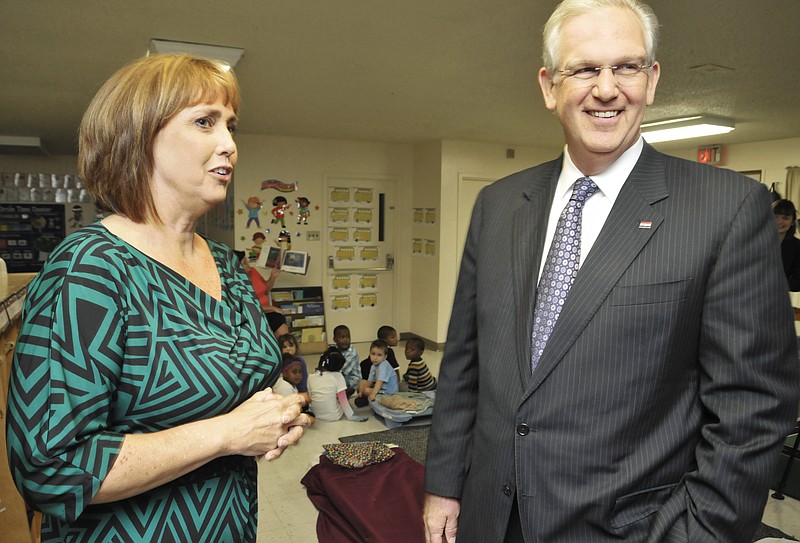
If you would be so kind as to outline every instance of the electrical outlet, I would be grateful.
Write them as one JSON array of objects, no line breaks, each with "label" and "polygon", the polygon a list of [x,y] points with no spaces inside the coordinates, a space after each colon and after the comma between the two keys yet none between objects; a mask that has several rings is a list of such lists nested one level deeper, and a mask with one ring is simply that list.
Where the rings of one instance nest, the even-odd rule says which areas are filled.
[{"label": "electrical outlet", "polygon": [[319,241],[320,239],[320,231],[308,231],[306,237],[307,241]]}]

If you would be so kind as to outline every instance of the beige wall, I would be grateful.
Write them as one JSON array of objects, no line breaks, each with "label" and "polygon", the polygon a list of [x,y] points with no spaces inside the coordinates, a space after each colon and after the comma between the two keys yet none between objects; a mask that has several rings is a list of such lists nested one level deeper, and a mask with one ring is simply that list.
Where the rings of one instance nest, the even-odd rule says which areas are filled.
[{"label": "beige wall", "polygon": [[[781,194],[785,196],[786,167],[800,165],[800,138],[794,138],[744,144],[728,145],[724,147],[722,167],[738,171],[762,170],[762,181],[769,186],[776,182],[776,187]],[[697,145],[688,148],[665,151],[669,154],[696,161]],[[800,201],[794,203],[800,206]]]},{"label": "beige wall", "polygon": [[[442,141],[432,141],[418,144],[414,148],[414,173],[412,207],[412,214],[414,208],[436,209],[437,221],[435,225],[415,224],[412,219],[400,228],[410,228],[412,239],[433,239],[441,253],[440,237],[442,197],[441,186]],[[409,332],[435,342],[439,342],[439,316],[441,309],[439,301],[440,279],[440,261],[439,254],[433,257],[411,253],[409,248],[411,264],[410,278],[411,282],[410,298],[412,315]]]},{"label": "beige wall", "polygon": [[[561,150],[561,144],[548,148],[525,147],[515,146],[515,159],[506,158],[506,153],[509,146],[474,142],[448,140],[442,142],[441,191],[442,197],[439,288],[438,297],[439,308],[436,339],[428,338],[440,343],[444,343],[456,286],[459,264],[460,246],[463,242],[458,236],[458,210],[456,205],[460,179],[465,176],[470,177],[497,179],[557,157]],[[469,220],[467,216],[462,212],[461,220]]]},{"label": "beige wall", "polygon": [[[556,157],[561,152],[561,142],[549,148],[515,147],[515,159],[507,159],[505,145],[450,140],[427,142],[414,145],[247,135],[238,135],[240,157],[232,192],[234,209],[242,208],[241,201],[252,195],[263,197],[275,191],[261,193],[260,184],[265,178],[299,183],[300,191],[286,196],[306,196],[321,209],[312,211],[311,226],[305,230],[321,230],[322,241],[311,242],[302,238],[293,239],[293,248],[310,251],[314,257],[307,277],[282,275],[281,284],[287,286],[325,284],[322,214],[325,209],[324,176],[334,174],[383,176],[397,179],[395,298],[397,303],[395,327],[401,332],[411,332],[437,343],[444,343],[457,279],[459,253],[458,220],[466,220],[456,204],[460,179],[465,176],[496,179]],[[765,183],[775,182],[782,193],[786,167],[800,164],[800,138],[734,145],[726,147],[724,166],[735,170],[762,170]],[[77,173],[76,158],[72,156],[35,157],[0,155],[0,172]],[[250,246],[254,228],[245,229],[246,218],[236,214],[234,221],[233,243],[239,250]],[[415,238],[435,239],[438,253],[435,257],[412,255],[411,240]],[[437,225],[415,225],[412,218],[413,208],[436,208]],[[692,160],[696,157],[696,145],[667,152]]]},{"label": "beige wall", "polygon": [[[271,209],[271,198],[277,193],[273,190],[261,192],[260,188],[261,180],[274,179],[289,183],[298,182],[300,189],[296,192],[284,194],[291,206],[299,195],[310,199],[312,212],[308,227],[299,228],[287,217],[287,228],[292,234],[292,249],[310,252],[311,262],[307,276],[283,274],[278,279],[278,286],[322,285],[327,288],[327,277],[324,258],[325,248],[324,215],[327,211],[327,194],[323,194],[325,177],[331,175],[341,175],[357,177],[370,176],[395,179],[397,203],[394,213],[398,225],[395,243],[395,327],[401,332],[410,330],[410,297],[406,294],[411,290],[410,231],[409,225],[414,171],[413,149],[412,145],[352,141],[249,135],[238,135],[237,140],[240,157],[236,170],[233,189],[234,209],[243,208],[242,201],[253,195],[262,198],[266,211]],[[252,245],[251,239],[256,227],[245,229],[247,218],[237,214],[234,220],[235,230],[234,241],[237,249],[244,249]],[[293,235],[298,231],[306,232],[310,230],[321,231],[321,241],[312,241]],[[277,230],[262,214],[262,229],[271,228],[270,235]]]}]

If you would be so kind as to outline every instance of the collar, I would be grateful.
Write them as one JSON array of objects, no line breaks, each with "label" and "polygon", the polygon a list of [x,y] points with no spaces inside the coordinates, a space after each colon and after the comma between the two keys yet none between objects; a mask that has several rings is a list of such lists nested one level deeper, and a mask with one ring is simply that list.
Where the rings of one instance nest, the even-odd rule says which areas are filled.
[{"label": "collar", "polygon": [[[642,152],[644,145],[644,141],[641,137],[629,148],[608,168],[604,171],[591,177],[602,193],[606,197],[613,203],[637,162]],[[579,170],[570,157],[568,147],[565,145],[563,154],[564,158],[561,172],[556,189],[556,198],[568,198],[573,189],[574,182],[585,175]]]}]

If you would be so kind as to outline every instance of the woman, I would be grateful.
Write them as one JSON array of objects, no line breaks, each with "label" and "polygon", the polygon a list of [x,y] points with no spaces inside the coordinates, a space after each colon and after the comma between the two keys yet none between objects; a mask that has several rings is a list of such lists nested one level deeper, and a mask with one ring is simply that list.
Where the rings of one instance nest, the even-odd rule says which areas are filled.
[{"label": "woman", "polygon": [[793,292],[800,291],[800,239],[795,237],[797,214],[795,206],[790,200],[784,199],[779,199],[772,204],[773,212],[776,219],[781,247],[782,262],[789,286],[789,290]]},{"label": "woman", "polygon": [[255,456],[274,459],[299,439],[308,423],[298,395],[282,398],[267,388],[280,376],[280,352],[246,277],[230,249],[195,233],[196,223],[210,208],[224,200],[237,157],[233,136],[239,103],[237,80],[217,63],[184,55],[154,55],[135,62],[115,73],[98,92],[85,113],[79,133],[79,170],[94,198],[112,214],[70,236],[58,246],[29,288],[11,383],[8,412],[8,456],[17,486],[28,504],[43,511],[42,541],[255,541],[257,499]]}]

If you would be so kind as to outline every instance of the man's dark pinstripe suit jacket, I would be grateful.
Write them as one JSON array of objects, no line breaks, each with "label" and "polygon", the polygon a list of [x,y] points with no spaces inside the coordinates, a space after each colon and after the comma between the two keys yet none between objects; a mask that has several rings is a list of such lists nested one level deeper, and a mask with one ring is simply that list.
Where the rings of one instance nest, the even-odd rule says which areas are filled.
[{"label": "man's dark pinstripe suit jacket", "polygon": [[578,275],[536,371],[530,372],[532,310],[548,215],[562,159],[522,171],[485,188],[477,199],[463,256],[440,377],[426,465],[426,491],[461,499],[458,543],[502,541],[513,500],[518,500],[526,542],[567,543],[614,541],[749,541],[761,516],[781,442],[797,413],[800,377],[793,321],[769,196],[764,186],[734,172],[667,156],[646,145]]}]

